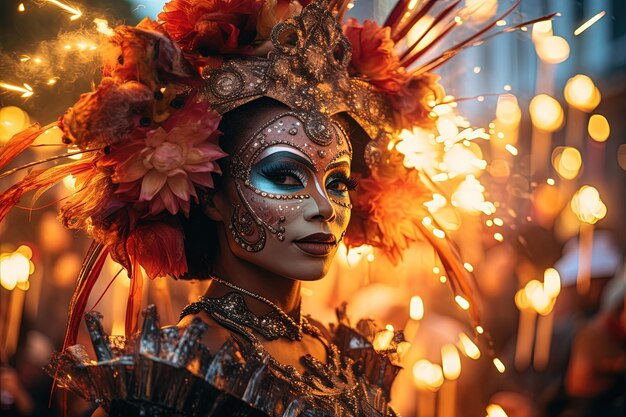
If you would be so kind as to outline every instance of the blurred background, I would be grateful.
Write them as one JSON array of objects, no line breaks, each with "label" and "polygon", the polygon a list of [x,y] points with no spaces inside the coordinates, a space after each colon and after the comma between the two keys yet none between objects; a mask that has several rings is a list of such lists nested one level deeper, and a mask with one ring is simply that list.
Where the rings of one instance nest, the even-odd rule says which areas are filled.
[{"label": "blurred background", "polygon": [[[477,327],[469,320],[467,300],[453,297],[433,249],[416,243],[396,266],[368,246],[341,252],[328,277],[304,288],[304,310],[323,322],[334,322],[334,309],[347,300],[350,318],[372,317],[388,328],[377,336],[376,347],[384,350],[392,329],[405,329],[404,367],[394,387],[393,402],[401,415],[432,417],[467,416],[626,416],[626,274],[624,270],[626,189],[626,3],[622,0],[523,0],[518,10],[500,21],[498,17],[513,4],[502,0],[467,0],[458,31],[424,57],[436,56],[489,21],[498,20],[493,32],[555,11],[560,14],[551,22],[525,26],[463,51],[438,71],[451,103],[435,108],[440,117],[435,132],[405,131],[396,147],[405,155],[405,166],[425,171],[442,189],[427,206],[433,217],[458,245],[467,270],[474,273],[482,324]],[[89,239],[83,234],[65,230],[56,219],[57,207],[74,187],[70,177],[32,203],[29,196],[0,225],[0,415],[60,416],[60,393],[48,404],[52,380],[42,371],[52,351],[62,346],[68,305]],[[99,48],[106,36],[96,30],[97,25],[135,24],[145,16],[154,18],[165,2],[156,0],[6,1],[0,2],[0,145],[31,123],[50,124],[99,81]],[[123,334],[128,278],[117,274],[119,266],[110,261],[88,306],[104,313],[107,332]],[[175,324],[180,309],[203,293],[207,283],[163,279],[148,282],[143,304],[157,303],[163,324]],[[349,12],[354,18],[383,21],[394,0],[357,0]],[[31,148],[14,166],[58,154],[58,147],[40,146]],[[94,407],[70,395],[68,416],[88,415]],[[36,143],[60,145],[59,129],[50,129]],[[410,35],[418,40],[427,24],[426,20]],[[0,190],[5,190],[17,177],[0,179]],[[91,345],[84,330],[80,343]],[[443,0],[436,6],[442,8],[451,3]]]}]

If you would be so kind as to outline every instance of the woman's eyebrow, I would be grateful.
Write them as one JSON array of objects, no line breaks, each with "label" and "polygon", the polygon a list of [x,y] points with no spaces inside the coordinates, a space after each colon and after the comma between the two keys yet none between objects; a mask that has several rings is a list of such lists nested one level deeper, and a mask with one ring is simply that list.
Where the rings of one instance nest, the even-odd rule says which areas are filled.
[{"label": "woman's eyebrow", "polygon": [[273,153],[267,156],[260,161],[259,162],[263,161],[269,158],[275,159],[276,158],[287,158],[292,159],[304,165],[308,168],[317,173],[317,170],[311,162],[307,159],[295,153],[288,151],[278,151],[280,152]]},{"label": "woman's eyebrow", "polygon": [[338,161],[332,162],[327,166],[325,167],[324,171],[326,172],[331,170],[337,168],[341,167],[350,168],[350,165],[349,161],[345,160],[340,160]]}]

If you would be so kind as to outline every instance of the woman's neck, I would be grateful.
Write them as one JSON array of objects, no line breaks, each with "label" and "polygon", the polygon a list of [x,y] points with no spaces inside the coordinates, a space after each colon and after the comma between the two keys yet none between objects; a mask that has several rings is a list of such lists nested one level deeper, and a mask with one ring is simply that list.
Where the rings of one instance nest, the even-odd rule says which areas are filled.
[{"label": "woman's neck", "polygon": [[[233,254],[227,246],[219,245],[223,248],[214,263],[213,270],[217,277],[234,285],[269,300],[286,313],[294,317],[298,314],[299,309],[301,284],[299,280],[289,279],[272,273],[258,266],[241,259]],[[220,297],[234,290],[215,281],[210,285],[205,294],[208,297]],[[247,303],[252,312],[258,315],[266,314],[269,310],[267,304],[252,297],[246,296]]]}]

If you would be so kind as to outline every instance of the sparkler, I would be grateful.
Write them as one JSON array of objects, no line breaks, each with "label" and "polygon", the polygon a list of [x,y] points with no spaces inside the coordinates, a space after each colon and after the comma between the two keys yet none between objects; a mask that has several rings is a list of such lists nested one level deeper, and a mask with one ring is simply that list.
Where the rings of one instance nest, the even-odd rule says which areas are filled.
[{"label": "sparkler", "polygon": [[31,86],[26,83],[23,83],[23,87],[17,86],[10,84],[2,82],[0,82],[0,88],[2,88],[9,91],[13,91],[17,92],[22,93],[21,97],[26,98],[31,97],[34,93],[34,92]]},{"label": "sparkler", "polygon": [[70,19],[71,20],[75,20],[81,17],[82,16],[82,12],[78,9],[70,6],[57,0],[44,0],[45,2],[50,3],[66,11],[71,14]]},{"label": "sparkler", "polygon": [[603,17],[604,17],[606,13],[605,11],[602,11],[595,15],[585,22],[574,31],[574,35],[577,36],[584,32],[586,30],[598,21]]}]

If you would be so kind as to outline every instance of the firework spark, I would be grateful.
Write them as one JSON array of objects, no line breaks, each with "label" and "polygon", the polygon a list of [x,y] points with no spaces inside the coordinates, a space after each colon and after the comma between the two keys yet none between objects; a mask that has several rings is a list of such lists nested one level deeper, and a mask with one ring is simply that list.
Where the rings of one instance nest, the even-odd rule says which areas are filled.
[{"label": "firework spark", "polygon": [[71,14],[70,18],[71,20],[75,20],[81,17],[82,16],[82,12],[77,8],[72,7],[60,1],[56,0],[45,0],[45,2],[53,4]]},{"label": "firework spark", "polygon": [[21,97],[26,98],[31,97],[34,93],[34,92],[31,86],[26,83],[23,83],[23,87],[17,86],[10,84],[2,82],[0,82],[0,88],[2,88],[9,91],[13,91],[22,93]]},{"label": "firework spark", "polygon": [[586,30],[602,18],[607,13],[604,11],[602,11],[592,17],[580,26],[574,31],[574,35],[577,36],[584,32]]}]

